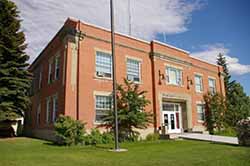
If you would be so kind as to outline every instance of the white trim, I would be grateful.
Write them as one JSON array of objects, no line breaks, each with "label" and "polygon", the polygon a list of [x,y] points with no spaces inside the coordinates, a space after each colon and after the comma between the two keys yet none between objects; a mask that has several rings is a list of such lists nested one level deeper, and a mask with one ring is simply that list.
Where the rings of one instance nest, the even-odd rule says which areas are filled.
[{"label": "white trim", "polygon": [[[101,96],[112,97],[111,94],[112,96],[112,92],[102,91],[95,91],[93,92],[94,106],[94,114],[95,112],[93,122],[94,125],[99,125],[104,123],[96,121],[96,109],[97,111],[96,104],[96,96]],[[112,108],[112,100],[111,102],[111,110]]]},{"label": "white trim", "polygon": [[197,75],[203,77],[203,74],[202,73],[194,72],[194,75]]},{"label": "white trim", "polygon": [[112,95],[112,92],[104,91],[94,91],[93,93],[94,97],[97,95],[109,96]]},{"label": "white trim", "polygon": [[191,55],[193,54],[189,54],[190,57],[196,60],[199,60],[200,61],[208,64],[211,65],[218,67],[220,66],[214,63],[212,63],[204,59],[199,58],[194,56]]},{"label": "white trim", "polygon": [[42,68],[41,66],[39,73],[39,78],[38,89],[41,89],[42,87],[42,75],[43,73]]},{"label": "white trim", "polygon": [[205,102],[203,101],[196,101],[196,105],[199,104],[205,104]]},{"label": "white trim", "polygon": [[112,51],[111,51],[107,49],[103,49],[98,47],[94,47],[95,54],[96,56],[96,52],[99,52],[97,51],[109,54],[112,56]]},{"label": "white trim", "polygon": [[129,59],[131,59],[142,62],[143,60],[140,58],[128,55],[125,55],[126,60]]},{"label": "white trim", "polygon": [[[52,73],[52,63],[53,62],[49,61],[48,66],[48,79],[47,83],[50,84],[53,82],[53,74],[50,78],[50,76]],[[51,79],[51,83],[50,81]]]},{"label": "white trim", "polygon": [[[166,77],[165,81],[166,85],[169,85],[179,87],[184,87],[184,77],[182,76],[184,76],[183,72],[183,68],[179,67],[181,68],[176,67],[172,65],[166,65],[165,68],[165,75]],[[180,70],[181,84],[179,85],[180,84],[176,84],[170,83],[169,73],[168,72],[168,68],[177,69],[175,70]],[[168,80],[167,78],[168,76]]]},{"label": "white trim", "polygon": [[169,67],[181,70],[185,69],[184,68],[180,66],[173,65],[168,63],[164,63],[165,68],[166,67]]},{"label": "white trim", "polygon": [[210,76],[208,76],[208,79],[212,79],[216,80],[216,77]]},{"label": "white trim", "polygon": [[[94,57],[95,64],[94,77],[97,79],[101,79],[112,80],[113,78],[113,72],[112,67],[113,67],[112,63],[113,65],[112,52],[107,50],[96,48],[94,48],[95,52],[95,59]],[[106,54],[110,54],[109,55],[111,58],[111,74],[110,72],[111,76],[110,77],[102,76],[102,77],[97,75],[96,72],[97,74],[96,67],[96,62],[97,58],[96,60],[97,54],[97,52],[101,52]]]},{"label": "white trim", "polygon": [[51,107],[50,104],[51,106],[51,97],[47,97],[46,100],[46,124],[49,124],[50,123],[50,119],[51,109],[50,111]]},{"label": "white trim", "polygon": [[142,64],[142,59],[129,56],[126,56],[126,79],[127,77],[127,63],[128,59],[129,59],[133,60],[138,61],[139,65],[139,77],[140,81],[132,81],[133,83],[138,84],[142,84],[142,66],[141,68]]},{"label": "white trim", "polygon": [[53,103],[52,106],[53,104],[52,115],[52,122],[55,122],[56,118],[56,112],[59,110],[56,110],[55,109],[55,100],[57,100],[57,109],[58,109],[58,103],[59,105],[58,100],[58,94],[55,94],[52,98]]},{"label": "white trim", "polygon": [[161,42],[157,40],[153,40],[153,42],[160,44],[164,46],[166,46],[177,50],[183,52],[187,54],[190,54],[190,52],[183,49],[178,48],[169,44]]},{"label": "white trim", "polygon": [[[204,88],[203,75],[200,75],[199,73],[197,74],[196,75],[195,73],[194,78],[195,92],[199,93],[203,93],[204,92]],[[196,77],[200,77],[201,81],[200,79],[201,83],[201,90],[197,90],[196,87]]]},{"label": "white trim", "polygon": [[[102,30],[109,32],[111,32],[111,30],[107,28],[97,25],[90,23],[84,21],[84,22],[71,17],[68,18],[76,22],[80,21],[81,23],[86,25],[101,29]],[[134,39],[141,42],[148,44],[150,44],[150,42],[145,40],[134,37],[131,36],[120,32],[115,32],[115,34],[126,37],[132,39]]]}]

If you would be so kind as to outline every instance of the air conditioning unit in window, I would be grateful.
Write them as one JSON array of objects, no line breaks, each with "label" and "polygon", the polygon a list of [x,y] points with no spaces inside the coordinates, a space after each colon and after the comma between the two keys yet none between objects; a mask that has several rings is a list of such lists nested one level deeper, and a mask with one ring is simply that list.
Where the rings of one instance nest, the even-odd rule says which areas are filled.
[{"label": "air conditioning unit in window", "polygon": [[105,74],[102,72],[96,72],[96,75],[99,77],[104,77]]}]

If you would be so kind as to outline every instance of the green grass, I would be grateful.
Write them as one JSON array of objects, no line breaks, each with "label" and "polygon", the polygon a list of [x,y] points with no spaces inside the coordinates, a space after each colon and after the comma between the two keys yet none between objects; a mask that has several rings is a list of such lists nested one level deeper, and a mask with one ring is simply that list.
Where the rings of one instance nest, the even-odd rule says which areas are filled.
[{"label": "green grass", "polygon": [[113,145],[97,146],[98,147],[83,146],[67,147],[50,145],[49,142],[35,139],[25,138],[13,138],[15,139],[0,140],[0,166],[15,166],[19,165],[28,166],[48,166],[46,165],[55,166],[86,166],[90,165],[103,166],[147,166],[195,166],[199,165],[206,166],[250,166],[250,148],[236,146],[208,143],[209,142],[191,141],[165,141],[153,142],[125,143],[121,145],[123,148],[127,148],[129,152],[116,153],[107,151]]}]

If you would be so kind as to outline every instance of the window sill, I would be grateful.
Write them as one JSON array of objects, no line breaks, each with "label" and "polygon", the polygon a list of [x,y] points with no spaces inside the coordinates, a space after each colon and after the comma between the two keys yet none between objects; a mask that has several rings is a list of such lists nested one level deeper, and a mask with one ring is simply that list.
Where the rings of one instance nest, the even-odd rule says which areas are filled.
[{"label": "window sill", "polygon": [[144,84],[140,81],[141,82],[136,81],[132,81],[128,80],[129,83],[133,83],[136,84],[141,85]]},{"label": "window sill", "polygon": [[96,122],[95,120],[94,125],[104,125],[106,123],[102,122]]},{"label": "window sill", "polygon": [[168,83],[165,84],[168,86],[170,86],[182,88],[185,86],[183,85],[179,85]]},{"label": "window sill", "polygon": [[198,94],[203,94],[205,92],[203,91],[194,91]]},{"label": "window sill", "polygon": [[203,120],[198,120],[197,122],[201,124],[205,123],[204,122]]},{"label": "window sill", "polygon": [[103,80],[112,81],[114,79],[107,77],[102,77],[94,76],[94,79],[99,80]]}]

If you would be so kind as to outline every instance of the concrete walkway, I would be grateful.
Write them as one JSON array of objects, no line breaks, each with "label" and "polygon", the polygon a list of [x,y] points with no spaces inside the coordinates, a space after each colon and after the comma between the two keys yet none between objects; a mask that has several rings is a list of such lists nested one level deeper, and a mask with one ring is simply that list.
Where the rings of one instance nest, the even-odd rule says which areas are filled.
[{"label": "concrete walkway", "polygon": [[214,142],[221,143],[231,144],[238,145],[238,138],[236,137],[221,136],[205,134],[189,133],[184,133],[180,135],[179,134],[179,138],[187,139],[198,140]]}]

